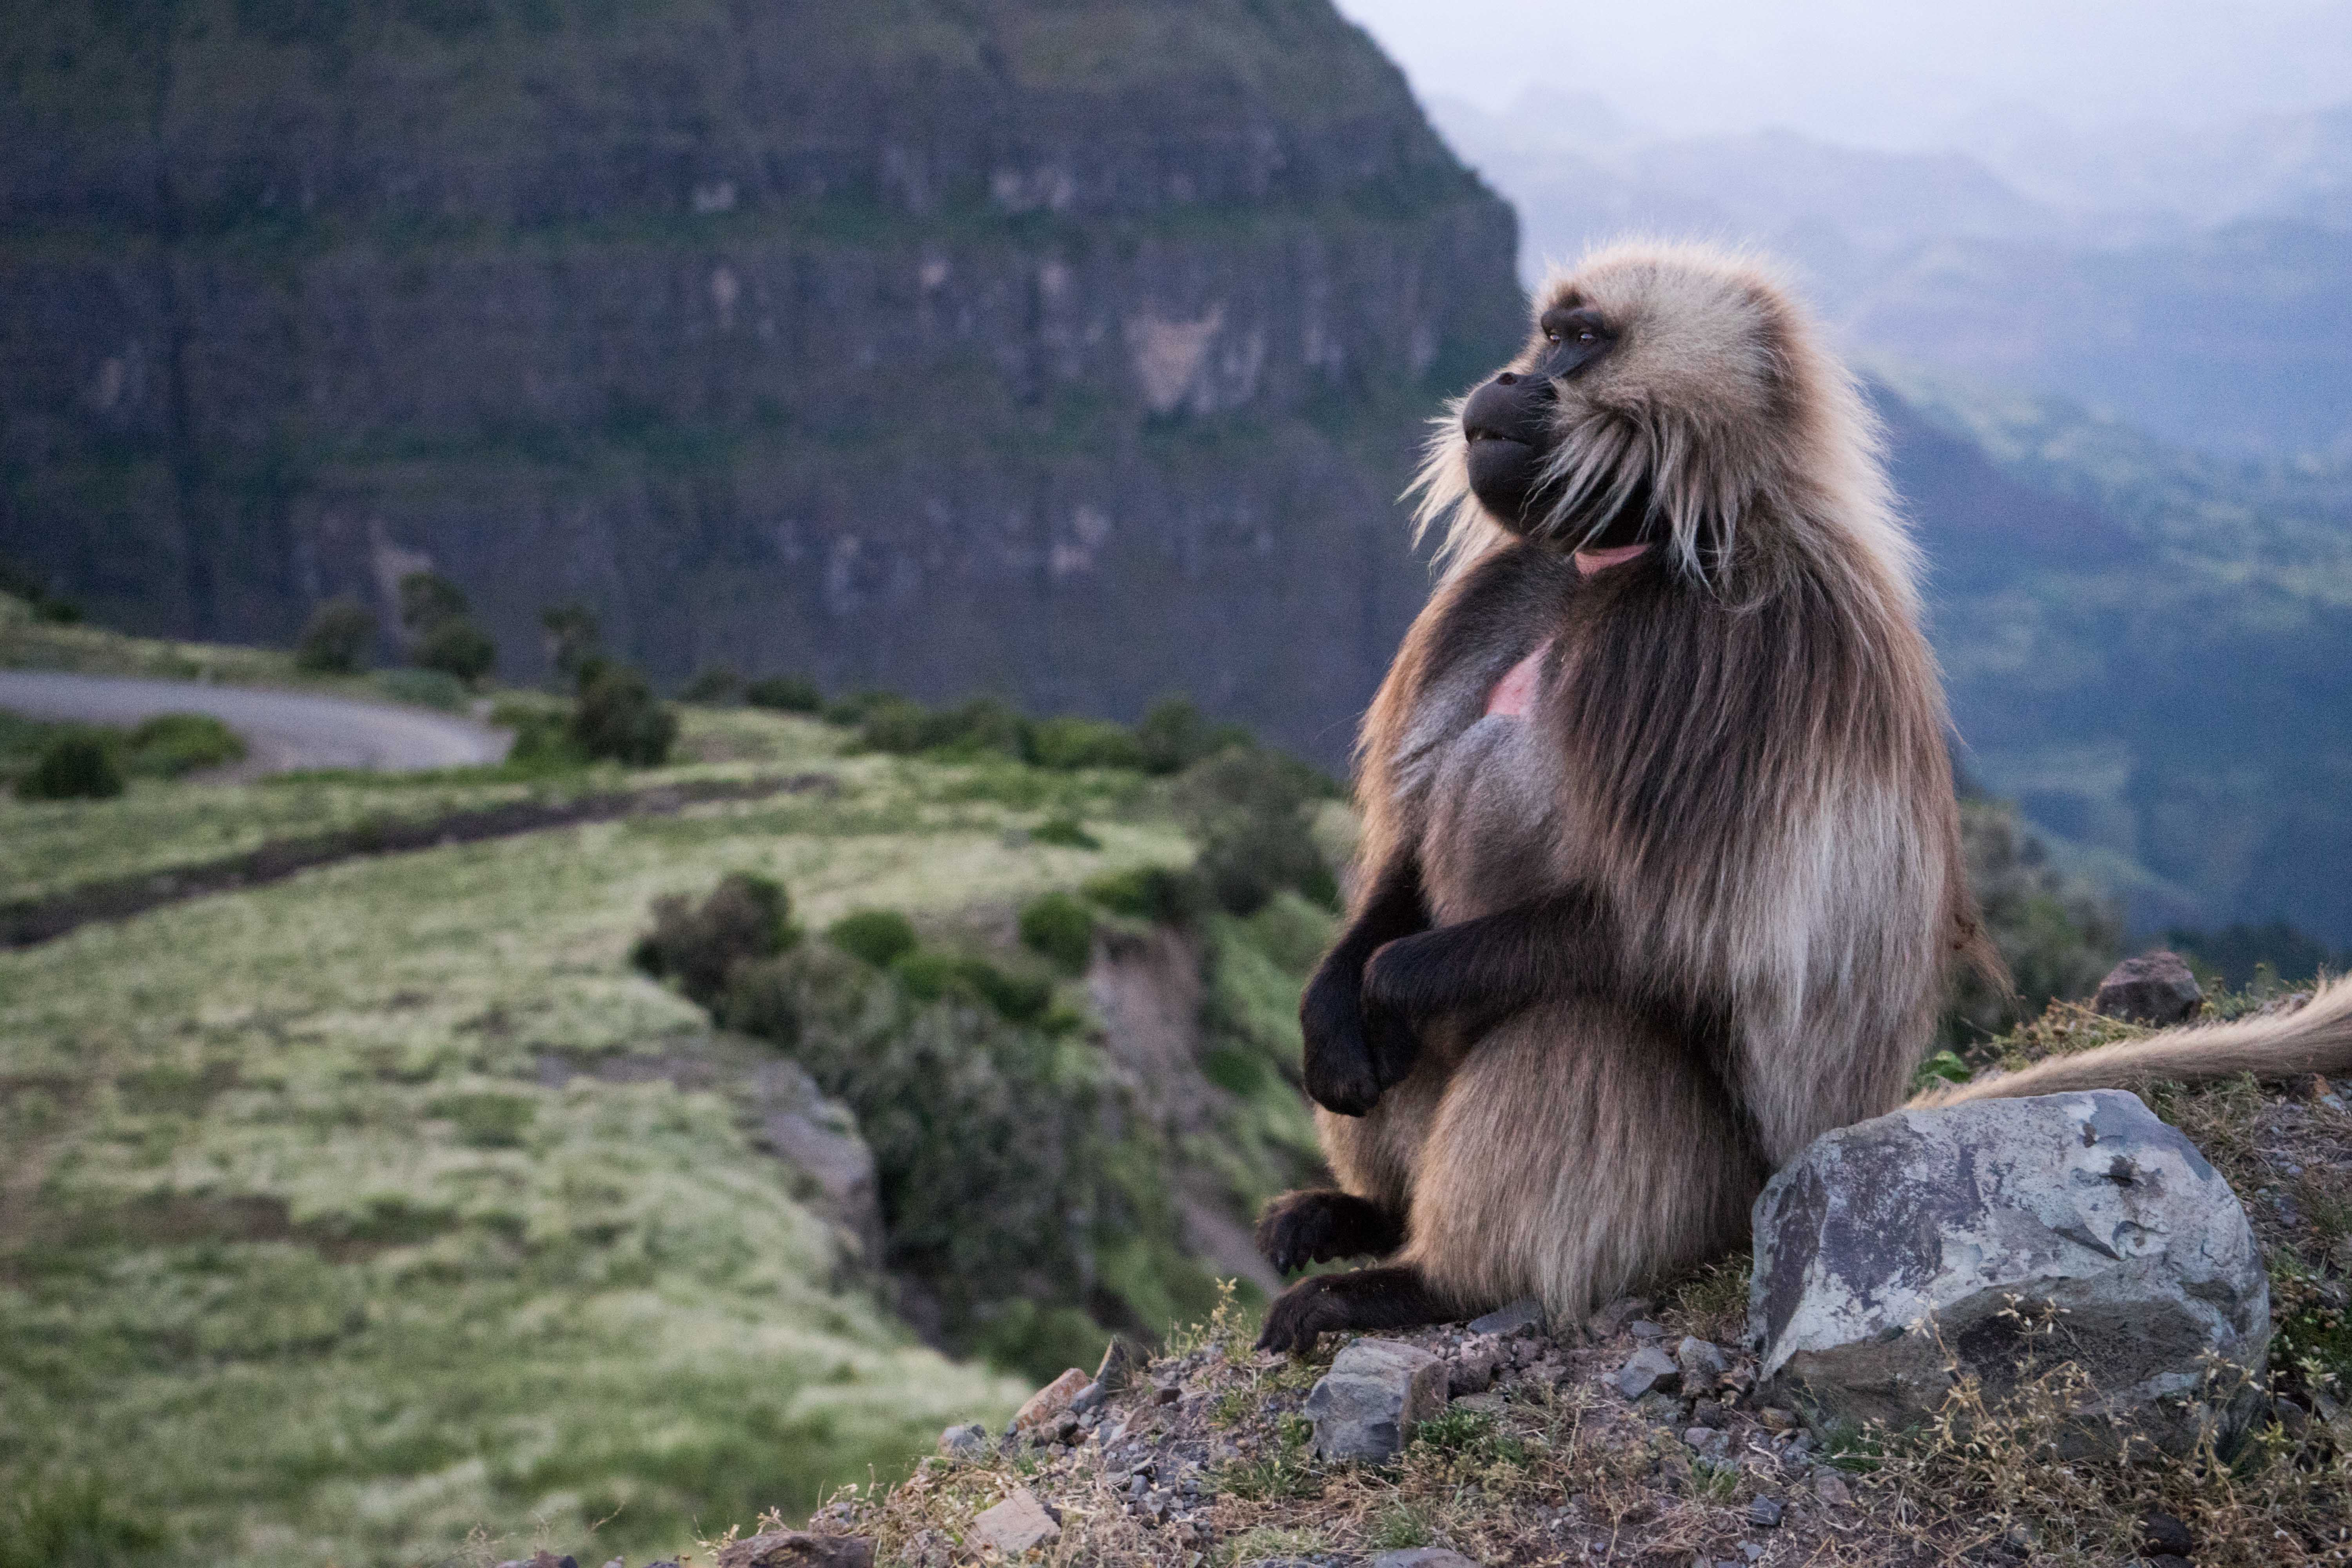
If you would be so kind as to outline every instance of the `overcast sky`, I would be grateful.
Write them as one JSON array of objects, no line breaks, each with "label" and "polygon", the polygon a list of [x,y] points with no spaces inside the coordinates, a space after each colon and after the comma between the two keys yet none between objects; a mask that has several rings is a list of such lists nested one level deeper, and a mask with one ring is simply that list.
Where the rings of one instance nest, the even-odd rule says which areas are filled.
[{"label": "overcast sky", "polygon": [[1336,0],[1341,11],[1370,28],[1424,95],[1454,95],[1501,110],[1531,83],[1601,95],[1634,121],[1671,132],[1741,131],[1780,124],[1840,141],[1883,146],[1936,145],[1960,139],[1972,118],[2027,107],[2086,127],[2142,121],[2207,123],[2352,100],[2352,0]]}]

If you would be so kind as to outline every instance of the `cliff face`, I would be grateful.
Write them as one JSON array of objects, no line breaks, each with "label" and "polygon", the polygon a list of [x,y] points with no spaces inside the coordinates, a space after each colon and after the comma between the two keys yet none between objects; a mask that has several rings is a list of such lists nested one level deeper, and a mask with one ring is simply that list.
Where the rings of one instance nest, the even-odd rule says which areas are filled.
[{"label": "cliff face", "polygon": [[942,698],[985,689],[1036,709],[1128,713],[1172,689],[1331,758],[1427,584],[1403,546],[1396,496],[1425,414],[1504,353],[1520,327],[1511,216],[1436,141],[1393,68],[1323,0],[812,3],[709,0],[7,0],[0,33],[0,461],[5,464],[0,542],[109,621],[142,629],[278,641],[320,597],[354,592],[384,607],[396,577],[428,560],[468,589],[517,677],[541,669],[537,610],[573,597],[599,609],[613,644],[671,678],[713,663]]}]

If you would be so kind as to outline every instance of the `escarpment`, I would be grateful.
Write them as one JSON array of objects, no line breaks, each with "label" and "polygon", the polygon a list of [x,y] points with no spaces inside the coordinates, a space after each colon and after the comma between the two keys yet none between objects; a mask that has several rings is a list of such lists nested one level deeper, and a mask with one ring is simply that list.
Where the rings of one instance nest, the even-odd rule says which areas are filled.
[{"label": "escarpment", "polygon": [[399,576],[427,563],[466,586],[514,677],[537,672],[542,606],[585,601],[619,650],[668,679],[715,664],[944,698],[988,689],[1031,709],[1129,715],[1172,688],[1328,759],[1426,587],[1393,507],[1423,415],[1510,340],[1518,309],[1512,215],[1439,143],[1392,66],[1327,3],[845,7],[486,0],[432,5],[215,0],[140,19],[90,4],[20,9],[0,50],[13,87],[0,102],[0,334],[13,368],[0,382],[0,543],[110,622],[145,630],[284,642],[319,599],[351,594],[387,610]]}]

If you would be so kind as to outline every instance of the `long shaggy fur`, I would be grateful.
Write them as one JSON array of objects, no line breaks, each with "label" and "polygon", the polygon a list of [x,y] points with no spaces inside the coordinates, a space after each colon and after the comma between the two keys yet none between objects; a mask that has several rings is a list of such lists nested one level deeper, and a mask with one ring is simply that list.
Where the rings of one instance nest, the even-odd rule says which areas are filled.
[{"label": "long shaggy fur", "polygon": [[[1562,955],[1557,992],[1497,1020],[1425,1018],[1412,1069],[1360,1117],[1318,1110],[1323,1144],[1349,1199],[1403,1219],[1402,1268],[1306,1282],[1276,1305],[1272,1342],[1419,1310],[1477,1310],[1530,1293],[1565,1315],[1738,1244],[1761,1182],[1822,1132],[1895,1108],[1926,1047],[1956,963],[2000,972],[1965,883],[1938,672],[1920,629],[1916,553],[1891,500],[1874,426],[1855,385],[1786,289],[1755,259],[1696,247],[1633,245],[1601,251],[1545,286],[1537,310],[1592,308],[1617,334],[1611,353],[1554,384],[1553,444],[1524,534],[1497,525],[1472,495],[1457,409],[1442,425],[1419,478],[1422,527],[1445,527],[1445,580],[1411,631],[1367,718],[1359,745],[1358,795],[1365,824],[1355,925],[1332,959],[1350,985],[1395,917],[1380,889],[1416,888],[1433,935],[1486,929],[1575,889],[1609,948]],[[2226,1026],[2064,1059],[1928,1100],[2039,1093],[2147,1076],[2341,1069],[2352,1059],[2352,988],[2336,987],[2293,1018]],[[1646,489],[1656,549],[1586,579],[1570,557],[1594,527]],[[1497,681],[1538,655],[1536,697],[1523,718],[1488,713]],[[1268,1215],[1276,1248],[1338,1227]],[[1547,362],[1539,335],[1509,368],[1527,374]],[[1550,955],[1527,952],[1503,961],[1541,970]]]}]

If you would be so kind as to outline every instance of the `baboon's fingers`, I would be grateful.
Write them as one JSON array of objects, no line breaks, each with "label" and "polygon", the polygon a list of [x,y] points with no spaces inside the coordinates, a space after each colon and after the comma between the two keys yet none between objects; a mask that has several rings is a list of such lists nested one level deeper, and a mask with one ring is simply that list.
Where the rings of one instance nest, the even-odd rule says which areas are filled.
[{"label": "baboon's fingers", "polygon": [[1286,1194],[1269,1202],[1257,1223],[1255,1238],[1259,1251],[1278,1272],[1289,1273],[1313,1263],[1356,1256],[1387,1256],[1403,1243],[1403,1228],[1397,1216],[1368,1200],[1339,1190],[1311,1189]]},{"label": "baboon's fingers", "polygon": [[1306,1091],[1317,1103],[1342,1115],[1363,1116],[1377,1104],[1382,1088],[1366,1037],[1356,979],[1326,965],[1308,987],[1302,1000],[1303,1076]]}]

